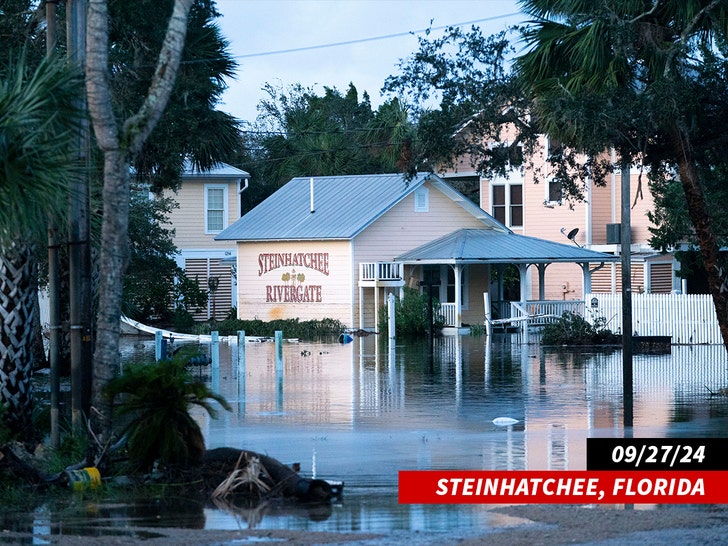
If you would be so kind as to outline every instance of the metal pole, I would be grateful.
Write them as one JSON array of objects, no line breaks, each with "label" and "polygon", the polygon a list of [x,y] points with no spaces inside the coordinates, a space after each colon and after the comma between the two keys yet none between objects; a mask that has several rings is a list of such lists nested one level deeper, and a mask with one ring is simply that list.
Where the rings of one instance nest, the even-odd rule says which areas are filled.
[{"label": "metal pole", "polygon": [[283,331],[274,331],[275,347],[275,352],[276,390],[276,403],[278,412],[283,412],[283,394],[284,374],[283,351],[282,343],[283,345]]},{"label": "metal pole", "polygon": [[395,309],[395,297],[393,293],[388,294],[388,338],[391,345],[396,336]]},{"label": "metal pole", "polygon": [[[83,429],[83,414],[88,415],[91,402],[92,374],[91,290],[89,230],[89,197],[88,178],[74,183],[71,188],[69,202],[69,279],[70,325],[72,424],[74,430]],[[71,63],[83,68],[85,64],[86,24],[87,0],[67,0],[66,14],[68,59]],[[78,152],[80,161],[88,163],[89,130],[87,121],[82,121],[79,136]],[[84,108],[86,100],[80,99]]]},{"label": "metal pole", "polygon": [[623,399],[624,423],[625,431],[633,426],[633,386],[632,307],[631,272],[631,221],[630,198],[630,167],[628,162],[623,158],[621,168],[621,223],[620,244],[622,279],[622,343],[623,357],[622,361],[623,371]]},{"label": "metal pole", "polygon": [[[49,355],[50,377],[50,408],[51,447],[56,450],[60,445],[60,374],[59,370],[60,362],[60,331],[61,327],[60,310],[60,282],[57,231],[57,226],[54,218],[49,217],[48,226],[49,296]],[[57,38],[56,2],[52,0],[46,0],[46,38],[47,54],[51,55],[55,49]]]},{"label": "metal pole", "polygon": [[211,331],[211,355],[212,377],[212,388],[214,393],[219,393],[219,369],[220,365],[219,346],[219,331]]}]

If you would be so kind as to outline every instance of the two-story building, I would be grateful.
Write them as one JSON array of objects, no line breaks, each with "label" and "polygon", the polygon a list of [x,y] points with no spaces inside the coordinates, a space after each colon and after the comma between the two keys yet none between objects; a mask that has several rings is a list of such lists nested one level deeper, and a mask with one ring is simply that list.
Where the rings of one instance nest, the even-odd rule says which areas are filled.
[{"label": "two-story building", "polygon": [[[480,206],[516,233],[553,241],[560,241],[597,251],[619,256],[621,252],[620,236],[621,224],[622,173],[618,170],[612,173],[603,185],[587,184],[583,201],[566,203],[559,183],[549,179],[545,160],[548,148],[548,138],[543,136],[541,151],[525,162],[526,168],[512,170],[507,177],[488,179],[478,176],[463,159],[456,172],[440,173],[445,180],[477,181],[480,186]],[[694,292],[699,288],[697,282],[686,282],[676,275],[681,266],[672,253],[660,253],[649,245],[651,223],[647,215],[654,205],[645,174],[633,167],[630,171],[631,283],[633,292],[657,293]],[[585,291],[581,277],[562,265],[554,264],[549,270],[549,279],[541,280],[538,268],[530,268],[526,277],[526,290],[530,297],[537,297],[539,283],[545,282],[545,298],[550,299],[580,299]],[[591,292],[621,293],[621,264],[616,260],[593,272],[591,279]]]},{"label": "two-story building", "polygon": [[248,187],[250,176],[247,172],[222,163],[210,170],[201,172],[194,169],[188,164],[182,175],[180,188],[176,193],[168,192],[167,195],[173,197],[179,206],[171,212],[168,226],[175,229],[174,244],[180,251],[175,258],[179,267],[183,269],[188,277],[199,282],[202,289],[209,292],[207,308],[193,315],[196,320],[224,319],[235,305],[235,270],[236,248],[230,241],[215,240],[216,236],[235,222],[241,216],[243,192]]},{"label": "two-story building", "polygon": [[[377,329],[379,313],[388,292],[402,293],[404,285],[419,289],[422,283],[439,283],[436,295],[443,306],[448,325],[482,324],[485,316],[484,293],[496,301],[502,298],[503,276],[495,274],[507,265],[515,265],[524,282],[531,265],[537,268],[545,280],[552,264],[561,264],[582,279],[581,285],[588,289],[593,269],[618,258],[569,244],[519,235],[472,202],[435,174],[420,173],[410,180],[401,174],[310,177],[295,178],[218,235],[214,239],[225,245],[237,245],[237,318],[268,320],[283,318],[315,319],[333,318],[350,327]],[[530,295],[523,289],[520,300],[525,302]],[[537,285],[542,296],[546,285],[542,281]]]}]

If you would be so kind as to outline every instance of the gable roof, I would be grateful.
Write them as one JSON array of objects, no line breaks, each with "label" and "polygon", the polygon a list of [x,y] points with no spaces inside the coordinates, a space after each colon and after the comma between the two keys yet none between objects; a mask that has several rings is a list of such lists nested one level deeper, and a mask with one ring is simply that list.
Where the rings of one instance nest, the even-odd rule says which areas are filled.
[{"label": "gable roof", "polygon": [[586,263],[619,261],[621,257],[579,247],[512,233],[507,233],[493,230],[471,229],[461,229],[423,245],[397,257],[395,261],[439,264],[446,263],[526,263],[579,262]]},{"label": "gable roof", "polygon": [[207,179],[214,178],[244,178],[250,178],[250,174],[243,170],[237,168],[225,163],[220,162],[210,169],[201,171],[195,168],[193,164],[189,160],[185,160],[184,167],[181,177],[183,180],[187,180],[199,178],[203,178]]},{"label": "gable roof", "polygon": [[482,222],[484,227],[506,232],[511,231],[501,224],[437,176],[429,173],[419,173],[409,181],[403,174],[382,174],[315,177],[299,177],[293,179],[214,238],[218,240],[244,240],[248,241],[277,240],[352,239],[415,190],[428,182]]}]

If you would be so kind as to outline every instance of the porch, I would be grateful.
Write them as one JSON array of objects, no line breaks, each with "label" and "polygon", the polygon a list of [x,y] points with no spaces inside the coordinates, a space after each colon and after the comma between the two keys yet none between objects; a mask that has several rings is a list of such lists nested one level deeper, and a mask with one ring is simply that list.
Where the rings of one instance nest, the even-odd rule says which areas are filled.
[{"label": "porch", "polygon": [[379,262],[361,262],[359,265],[359,278],[358,282],[359,292],[359,328],[364,329],[365,325],[364,311],[365,305],[365,289],[373,289],[374,311],[374,328],[376,329],[379,322],[379,310],[386,300],[380,301],[380,288],[398,289],[398,297],[403,299],[405,282],[404,277],[404,264],[400,262],[377,261]]}]

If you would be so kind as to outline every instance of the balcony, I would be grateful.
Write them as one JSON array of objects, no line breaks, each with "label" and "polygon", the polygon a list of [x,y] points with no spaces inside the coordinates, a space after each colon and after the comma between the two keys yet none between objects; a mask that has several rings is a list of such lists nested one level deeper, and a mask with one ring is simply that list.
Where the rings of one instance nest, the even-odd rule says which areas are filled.
[{"label": "balcony", "polygon": [[399,287],[404,285],[404,268],[402,263],[396,262],[363,262],[359,264],[359,286],[370,287]]}]

